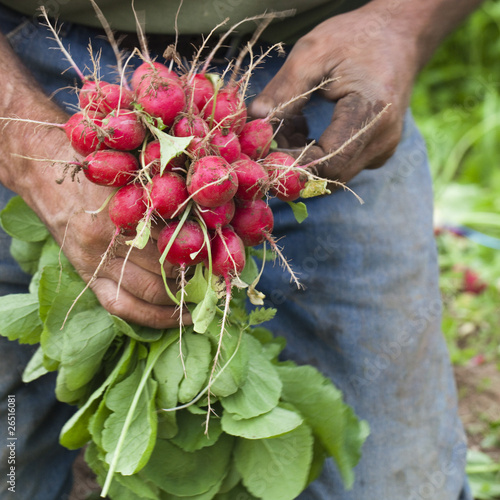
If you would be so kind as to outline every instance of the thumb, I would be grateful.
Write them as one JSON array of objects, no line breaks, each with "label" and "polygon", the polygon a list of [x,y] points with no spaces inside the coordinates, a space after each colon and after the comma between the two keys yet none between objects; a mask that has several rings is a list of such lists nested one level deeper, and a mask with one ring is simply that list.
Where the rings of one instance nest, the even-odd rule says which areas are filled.
[{"label": "thumb", "polygon": [[261,93],[257,97],[253,99],[249,106],[248,111],[250,116],[256,119],[265,118],[270,115],[272,111],[277,105],[272,97]]},{"label": "thumb", "polygon": [[[301,51],[296,51],[294,48],[281,68],[263,90],[252,102],[249,107],[249,114],[255,118],[266,118],[277,107],[285,104],[297,97],[307,92],[321,81],[321,75],[316,75],[305,68],[301,55]],[[294,115],[299,113],[308,100],[309,96],[305,96],[285,106],[281,112],[276,115],[279,117]]]}]

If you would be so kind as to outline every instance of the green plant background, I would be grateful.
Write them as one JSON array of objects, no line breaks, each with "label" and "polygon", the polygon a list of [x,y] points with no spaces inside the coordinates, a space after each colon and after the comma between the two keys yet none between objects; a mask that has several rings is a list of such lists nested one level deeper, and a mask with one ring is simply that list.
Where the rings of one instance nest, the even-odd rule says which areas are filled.
[{"label": "green plant background", "polygon": [[[443,330],[448,342],[452,361],[458,370],[464,367],[477,369],[485,365],[495,365],[497,375],[500,367],[500,229],[500,2],[489,0],[444,42],[418,79],[412,99],[413,113],[427,142],[435,188],[435,225],[441,272],[441,286],[444,302]],[[470,450],[468,468],[475,499],[500,499],[500,414],[490,415],[481,430],[480,446]],[[481,285],[479,293],[466,292],[464,288],[464,274],[468,270],[476,274]],[[489,379],[478,385],[477,392],[492,386]],[[468,432],[471,436],[475,429],[469,428]]]}]

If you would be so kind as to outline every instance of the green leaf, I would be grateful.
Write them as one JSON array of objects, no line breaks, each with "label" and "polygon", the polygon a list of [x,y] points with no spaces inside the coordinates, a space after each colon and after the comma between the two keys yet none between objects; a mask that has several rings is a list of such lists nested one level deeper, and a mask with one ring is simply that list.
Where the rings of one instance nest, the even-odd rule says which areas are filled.
[{"label": "green leaf", "polygon": [[200,495],[207,492],[220,483],[226,475],[233,446],[233,437],[223,434],[214,445],[192,452],[185,451],[166,440],[158,440],[150,460],[141,473],[145,478],[171,494],[185,497],[189,496]]},{"label": "green leaf", "polygon": [[16,239],[12,239],[10,249],[11,254],[19,264],[22,270],[29,274],[34,275],[38,268],[38,264],[43,246],[43,241],[31,242],[27,242]]},{"label": "green leaf", "polygon": [[131,340],[127,345],[115,366],[102,385],[93,392],[88,398],[83,406],[66,422],[61,431],[60,438],[60,443],[68,449],[77,449],[83,446],[92,438],[88,427],[91,417],[96,414],[96,409],[101,400],[101,398],[107,388],[115,382],[119,375],[125,371],[129,365],[133,353],[135,349],[135,341]]},{"label": "green leaf", "polygon": [[292,404],[302,415],[329,454],[334,458],[347,489],[352,487],[354,479],[353,469],[360,459],[362,445],[368,434],[368,424],[363,421],[359,421],[350,407],[343,402],[341,392],[324,376],[311,366],[278,366],[277,370],[283,384],[282,399]]},{"label": "green leaf", "polygon": [[[58,245],[52,237],[50,237],[45,241],[40,258],[39,269],[41,269],[47,266],[53,266],[59,269],[63,269],[70,274],[74,274],[78,276]],[[84,281],[79,278],[82,283]]]},{"label": "green leaf", "polygon": [[87,394],[87,386],[82,386],[76,389],[72,389],[68,387],[66,380],[66,371],[64,366],[60,366],[58,369],[55,393],[58,400],[65,403],[77,405],[80,404]]},{"label": "green leaf", "polygon": [[29,242],[36,242],[45,240],[49,235],[48,230],[31,208],[30,209],[21,197],[17,196],[10,200],[0,214],[0,223],[7,234],[14,238]]},{"label": "green leaf", "polygon": [[271,361],[276,360],[281,352],[283,351],[286,346],[286,339],[283,337],[275,337],[270,330],[263,327],[257,327],[250,330],[251,335],[258,339],[261,344],[262,348],[262,353]]},{"label": "green leaf", "polygon": [[178,392],[180,383],[184,377],[184,373],[180,355],[180,348],[178,342],[174,342],[162,353],[153,369],[154,376],[160,385],[160,391],[165,395],[161,399],[164,404],[172,403],[174,407],[178,400]]},{"label": "green leaf", "polygon": [[[198,264],[195,268],[195,272],[188,282],[185,287],[185,300],[190,303],[194,303],[199,304],[205,297],[206,291],[208,284],[203,274],[204,264]],[[178,292],[177,296],[180,300],[180,292]]]},{"label": "green leaf", "polygon": [[[105,427],[105,422],[113,412],[106,406],[105,395],[100,401],[96,411],[91,414],[88,420],[88,430],[91,436],[90,442],[98,445],[101,450],[103,449],[102,442],[102,433]],[[102,458],[104,464],[104,454]],[[103,450],[103,454],[105,453]]]},{"label": "green leaf", "polygon": [[177,334],[172,331],[166,334],[158,341],[149,345],[149,353],[145,362],[140,362],[132,374],[110,390],[106,396],[106,404],[114,413],[106,420],[105,429],[102,434],[102,443],[107,452],[106,460],[110,465],[103,488],[102,495],[106,495],[115,472],[119,472],[125,475],[133,474],[142,468],[147,462],[155,444],[157,427],[156,394],[158,384],[150,375],[161,354],[176,340]]},{"label": "green leaf", "polygon": [[[157,399],[157,407],[160,409],[165,409],[176,408],[178,401],[178,392],[180,383],[184,376],[183,368],[180,356],[180,349],[179,345],[176,341],[166,349],[160,356],[153,369],[153,373],[155,378],[159,384]],[[176,412],[172,411],[159,411],[158,416],[158,437],[166,439],[173,437],[177,433]]]},{"label": "green leaf", "polygon": [[151,217],[147,214],[137,225],[136,232],[136,236],[131,240],[127,240],[125,243],[130,246],[132,246],[139,249],[143,249],[147,244],[150,238],[151,234]]},{"label": "green leaf", "polygon": [[215,73],[205,73],[205,77],[211,82],[214,87],[214,88],[218,88],[221,84],[221,77],[219,74]]},{"label": "green leaf", "polygon": [[183,349],[184,363],[185,372],[184,377],[179,386],[178,401],[184,403],[191,401],[203,387],[205,383],[211,362],[211,344],[208,338],[204,336],[186,331],[181,337]]},{"label": "green leaf", "polygon": [[228,412],[224,412],[221,421],[223,431],[229,434],[249,439],[262,439],[269,438],[284,434],[293,430],[303,423],[302,417],[294,411],[277,406],[267,413],[248,419],[234,418],[234,416]]},{"label": "green leaf", "polygon": [[120,318],[116,316],[112,315],[111,317],[115,327],[117,335],[122,334],[140,342],[154,342],[160,339],[165,333],[165,331],[141,326],[134,324],[130,324]]},{"label": "green leaf", "polygon": [[277,309],[273,308],[266,308],[262,307],[260,308],[256,308],[251,311],[249,315],[248,323],[250,326],[257,325],[264,322],[269,321],[275,317]]},{"label": "green leaf", "polygon": [[112,320],[108,312],[102,308],[79,312],[67,322],[62,332],[63,338],[63,347],[60,361],[66,372],[66,384],[69,389],[75,390],[89,382],[100,368],[102,360],[105,354],[115,337],[115,331]]},{"label": "green leaf", "polygon": [[212,287],[207,287],[202,302],[198,303],[192,313],[193,325],[195,332],[202,334],[206,332],[216,313],[218,299],[216,294]]},{"label": "green leaf", "polygon": [[178,413],[177,421],[178,423],[178,433],[170,441],[187,452],[193,452],[205,447],[212,446],[218,439],[222,432],[220,419],[216,418],[210,418],[208,433],[205,433],[206,413],[201,415],[191,413],[185,410]]},{"label": "green leaf", "polygon": [[[238,482],[243,489],[243,487],[240,482],[241,480],[241,475],[238,470],[235,463],[233,459],[230,464],[229,469],[219,490],[219,494],[214,498],[218,498],[220,494],[227,493],[234,489],[238,484]],[[238,497],[237,496],[230,497],[231,500]]]},{"label": "green leaf", "polygon": [[246,261],[245,266],[240,276],[241,280],[248,284],[252,284],[259,274],[259,270],[254,258],[252,257],[251,253],[252,247],[245,247],[245,253]]},{"label": "green leaf", "polygon": [[249,335],[244,335],[247,339],[248,345],[249,360],[248,365],[248,373],[245,381],[238,391],[222,399],[221,402],[225,410],[242,418],[248,419],[268,412],[278,405],[280,397],[282,384],[275,367],[262,353],[262,349],[260,343],[254,338]]},{"label": "green leaf", "polygon": [[85,461],[97,476],[98,483],[102,485],[102,479],[105,475],[106,470],[104,466],[101,455],[101,451],[97,445],[91,441],[86,448],[84,455]]},{"label": "green leaf", "polygon": [[248,490],[241,483],[237,483],[230,491],[225,492],[221,492],[214,497],[214,500],[236,500],[234,499],[243,500],[258,500],[257,498],[250,494]]},{"label": "green leaf", "polygon": [[[131,375],[111,388],[106,396],[106,406],[113,412],[106,420],[102,434],[102,447],[106,452],[106,463],[111,464],[117,455],[115,471],[127,475],[133,474],[139,470],[146,464],[156,439],[156,408],[154,404],[157,386],[156,381],[149,379],[141,385],[145,363],[139,363]],[[118,442],[123,439],[119,450]],[[126,421],[130,414],[130,422]]]},{"label": "green leaf", "polygon": [[110,488],[109,495],[110,498],[115,498],[121,500],[158,500],[159,496],[159,489],[155,486],[145,481],[138,475],[133,475],[125,476],[117,473],[114,477],[115,481]]},{"label": "green leaf", "polygon": [[188,497],[184,496],[180,496],[169,494],[162,494],[161,500],[212,500],[219,490],[223,482],[223,478],[221,480],[204,493],[197,495],[188,496]]},{"label": "green leaf", "polygon": [[295,217],[296,220],[299,224],[303,222],[308,216],[307,206],[302,202],[290,202],[289,200],[288,204],[291,208]]},{"label": "green leaf", "polygon": [[327,459],[328,455],[320,440],[315,437],[313,448],[313,456],[307,484],[311,483],[319,477],[323,469],[326,458]]},{"label": "green leaf", "polygon": [[13,294],[0,297],[0,334],[10,340],[17,340],[21,343],[26,344],[35,344],[39,342],[43,327],[38,314],[38,297],[34,294]]},{"label": "green leaf", "polygon": [[[46,320],[48,312],[58,294],[63,290],[65,295],[70,285],[75,292],[75,297],[84,286],[83,282],[76,272],[70,272],[66,270],[61,270],[58,266],[52,265],[46,265],[43,268],[39,282],[38,291],[38,297],[40,305],[40,309],[39,313],[42,321]],[[68,310],[70,305],[69,303]]]},{"label": "green leaf", "polygon": [[184,137],[174,137],[156,128],[152,127],[154,134],[160,143],[160,152],[161,156],[160,161],[160,174],[163,174],[166,166],[171,159],[183,153],[192,140],[194,136]]},{"label": "green leaf", "polygon": [[327,194],[331,194],[331,191],[327,187],[329,181],[318,179],[309,179],[306,184],[304,188],[300,191],[300,197],[305,199],[313,197],[325,195]]},{"label": "green leaf", "polygon": [[[93,292],[87,290],[78,300],[74,305],[75,300],[81,292],[84,286],[83,281],[70,283],[60,290],[54,298],[45,295],[42,289],[38,290],[42,302],[46,296],[48,304],[52,300],[52,304],[46,315],[44,326],[41,336],[40,341],[47,363],[43,363],[49,370],[53,370],[57,368],[61,360],[64,343],[64,338],[62,328],[67,316],[70,319],[80,312],[101,308]],[[49,364],[49,359],[55,362]],[[73,308],[70,314],[68,314],[71,308]]]},{"label": "green leaf", "polygon": [[311,430],[305,423],[290,432],[273,438],[258,440],[239,439],[235,448],[234,457],[236,465],[243,479],[243,483],[253,495],[264,500],[294,500],[303,490],[307,483],[312,457],[313,438]]},{"label": "green leaf", "polygon": [[22,380],[25,384],[33,381],[37,379],[47,373],[49,372],[43,365],[43,351],[40,346],[30,360],[26,366],[22,376]]},{"label": "green leaf", "polygon": [[[215,396],[224,398],[236,392],[241,385],[245,382],[248,372],[250,352],[247,345],[248,341],[248,336],[235,327],[228,324],[222,339],[222,347],[218,365],[214,373],[214,379],[210,389],[212,394]],[[210,337],[216,347],[220,333],[220,326],[218,321],[214,320],[209,327]]]}]

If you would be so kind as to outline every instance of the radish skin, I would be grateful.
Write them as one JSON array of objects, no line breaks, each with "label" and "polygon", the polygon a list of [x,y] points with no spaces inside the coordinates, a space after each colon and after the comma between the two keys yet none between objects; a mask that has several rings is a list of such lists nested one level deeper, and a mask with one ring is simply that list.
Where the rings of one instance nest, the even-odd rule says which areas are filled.
[{"label": "radish skin", "polygon": [[231,165],[221,157],[217,156],[207,156],[201,158],[193,163],[189,170],[187,180],[187,189],[193,200],[200,205],[212,208],[222,205],[234,197],[238,187],[238,181],[236,176],[232,171]]},{"label": "radish skin", "polygon": [[155,175],[152,180],[152,184],[149,190],[149,197],[151,206],[160,217],[166,220],[171,219],[179,209],[180,206],[186,202],[189,196],[186,187],[186,183],[184,178],[177,174],[172,172],[166,172],[162,175]]},{"label": "radish skin", "polygon": [[146,210],[146,206],[144,202],[144,190],[141,185],[133,184],[129,184],[119,189],[109,203],[108,209],[110,218],[114,225],[122,232],[127,235],[133,234],[139,222],[145,214]]},{"label": "radish skin", "polygon": [[111,150],[105,150],[92,153],[86,157],[82,164],[84,173],[87,179],[96,184],[105,186],[118,187],[124,186],[133,180],[137,174],[139,167],[139,162],[133,154],[127,152]]},{"label": "radish skin", "polygon": [[235,213],[231,223],[234,230],[242,240],[245,246],[255,246],[263,243],[272,232],[274,225],[274,219],[272,211],[268,204],[264,200],[259,199],[252,201],[239,201],[236,207]]},{"label": "radish skin", "polygon": [[[169,262],[173,265],[185,268],[202,262],[208,258],[208,252],[203,233],[198,223],[189,219],[185,221],[173,242],[165,258]],[[160,232],[157,243],[158,249],[162,256],[175,231],[179,224],[179,221],[172,221],[165,226]]]}]

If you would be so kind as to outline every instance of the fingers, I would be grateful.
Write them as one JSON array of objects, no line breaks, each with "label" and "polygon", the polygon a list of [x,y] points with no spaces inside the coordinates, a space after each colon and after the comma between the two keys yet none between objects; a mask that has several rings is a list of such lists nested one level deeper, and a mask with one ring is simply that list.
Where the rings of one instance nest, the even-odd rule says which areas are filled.
[{"label": "fingers", "polygon": [[[113,258],[99,273],[99,277],[109,279],[113,281],[120,286],[119,293],[124,290],[144,301],[154,305],[174,305],[167,292],[161,275],[148,271],[139,265],[121,258]],[[177,286],[175,279],[167,279],[167,285],[175,296]]]},{"label": "fingers", "polygon": [[[161,266],[159,261],[161,256],[157,247],[156,240],[150,240],[143,249],[131,248],[129,245],[123,244],[124,240],[115,247],[115,255],[123,258],[138,265],[142,268],[158,275],[161,275]],[[166,276],[170,278],[175,278],[177,275],[175,268],[166,261],[165,262],[164,267]]]},{"label": "fingers", "polygon": [[[66,254],[74,264],[77,271],[85,281],[91,282],[91,287],[103,307],[109,312],[134,323],[155,328],[167,328],[178,326],[180,318],[176,311],[177,307],[168,295],[161,273],[160,256],[155,240],[151,239],[143,249],[133,248],[124,243],[131,238],[121,238],[110,250],[106,225],[81,224],[75,219],[74,224],[70,225],[64,248]],[[166,262],[164,266],[167,285],[174,296],[177,290],[178,269]],[[188,309],[184,307],[183,324],[192,324]]]},{"label": "fingers", "polygon": [[334,152],[338,152],[327,161],[317,165],[317,173],[322,177],[343,182],[347,182],[365,168],[376,168],[382,166],[393,153],[399,141],[403,121],[398,121],[383,101],[372,101],[356,93],[351,93],[341,99],[337,102],[331,123],[325,130],[320,139],[318,144],[324,155]]},{"label": "fingers", "polygon": [[[139,298],[126,290],[121,290],[117,299],[117,283],[111,279],[103,278],[99,278],[91,284],[91,287],[102,306],[109,312],[129,322],[158,329],[178,327],[180,319],[178,308],[174,306],[164,306],[150,303]],[[191,324],[191,318],[186,308],[182,318],[183,324]]]},{"label": "fingers", "polygon": [[[324,65],[322,68],[318,61],[312,59],[303,42],[297,42],[287,58],[285,62],[278,72],[262,91],[252,102],[249,107],[249,115],[255,118],[264,118],[268,116],[274,108],[290,101],[294,98],[306,93],[321,81],[325,70]],[[299,115],[301,110],[308,100],[307,96],[290,103],[284,109],[284,113],[279,114],[278,117]]]}]

